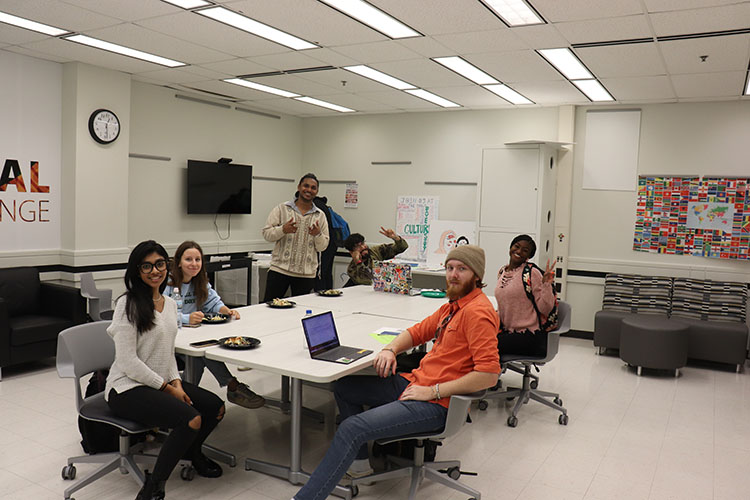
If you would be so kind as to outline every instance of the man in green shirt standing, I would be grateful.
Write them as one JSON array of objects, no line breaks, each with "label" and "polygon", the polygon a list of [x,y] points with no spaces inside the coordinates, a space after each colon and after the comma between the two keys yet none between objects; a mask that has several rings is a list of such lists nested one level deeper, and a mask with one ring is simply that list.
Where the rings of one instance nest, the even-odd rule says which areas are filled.
[{"label": "man in green shirt standing", "polygon": [[371,285],[373,273],[373,262],[388,260],[405,251],[408,247],[408,243],[391,229],[386,229],[381,226],[379,233],[392,239],[393,243],[377,245],[370,247],[365,243],[365,237],[358,233],[353,233],[344,241],[344,247],[350,252],[352,259],[347,269],[347,273],[350,279],[345,286],[360,285]]}]

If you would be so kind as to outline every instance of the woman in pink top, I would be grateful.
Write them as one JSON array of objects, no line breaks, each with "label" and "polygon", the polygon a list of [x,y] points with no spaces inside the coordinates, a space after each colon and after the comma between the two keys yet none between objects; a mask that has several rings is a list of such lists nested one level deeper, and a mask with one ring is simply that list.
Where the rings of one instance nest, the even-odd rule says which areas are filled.
[{"label": "woman in pink top", "polygon": [[519,235],[512,240],[509,253],[509,263],[500,269],[494,294],[498,305],[498,313],[501,325],[498,337],[498,347],[500,354],[509,353],[540,355],[546,355],[547,334],[540,331],[540,320],[535,309],[524,288],[522,276],[524,269],[527,265],[531,267],[531,288],[539,312],[546,317],[555,305],[555,294],[551,284],[554,279],[554,266],[550,267],[548,262],[544,273],[527,262],[536,253],[536,244],[529,235]]}]

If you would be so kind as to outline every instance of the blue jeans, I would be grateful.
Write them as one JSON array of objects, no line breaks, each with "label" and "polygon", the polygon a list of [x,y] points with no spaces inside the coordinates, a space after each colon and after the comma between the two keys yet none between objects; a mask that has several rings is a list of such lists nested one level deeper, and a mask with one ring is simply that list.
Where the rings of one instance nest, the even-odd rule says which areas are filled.
[{"label": "blue jeans", "polygon": [[[342,478],[355,458],[367,458],[367,441],[376,439],[403,436],[423,432],[438,431],[444,427],[447,414],[446,408],[434,402],[418,401],[399,401],[398,398],[409,383],[406,379],[398,375],[385,378],[374,376],[350,376],[336,382],[334,394],[343,420],[338,429],[326,454],[307,482],[294,497],[295,500],[322,500],[326,498]],[[372,408],[364,412],[364,406]]]}]

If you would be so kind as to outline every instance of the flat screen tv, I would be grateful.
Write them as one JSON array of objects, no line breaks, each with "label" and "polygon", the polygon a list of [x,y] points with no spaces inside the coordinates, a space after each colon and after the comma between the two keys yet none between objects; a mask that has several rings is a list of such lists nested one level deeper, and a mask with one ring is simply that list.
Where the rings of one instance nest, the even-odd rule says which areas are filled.
[{"label": "flat screen tv", "polygon": [[252,175],[252,166],[227,163],[222,163],[194,160],[188,160],[187,169],[187,214],[251,214]]}]

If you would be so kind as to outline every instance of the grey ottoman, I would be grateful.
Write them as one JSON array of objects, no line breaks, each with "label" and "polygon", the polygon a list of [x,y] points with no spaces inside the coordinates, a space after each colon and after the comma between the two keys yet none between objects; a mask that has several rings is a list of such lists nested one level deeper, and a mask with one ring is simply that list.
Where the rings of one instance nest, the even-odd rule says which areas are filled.
[{"label": "grey ottoman", "polygon": [[644,315],[628,317],[622,320],[622,329],[620,339],[620,358],[627,363],[637,367],[637,375],[641,375],[642,367],[660,369],[675,370],[675,377],[679,376],[679,368],[686,366],[688,349],[688,325],[676,320]]}]

